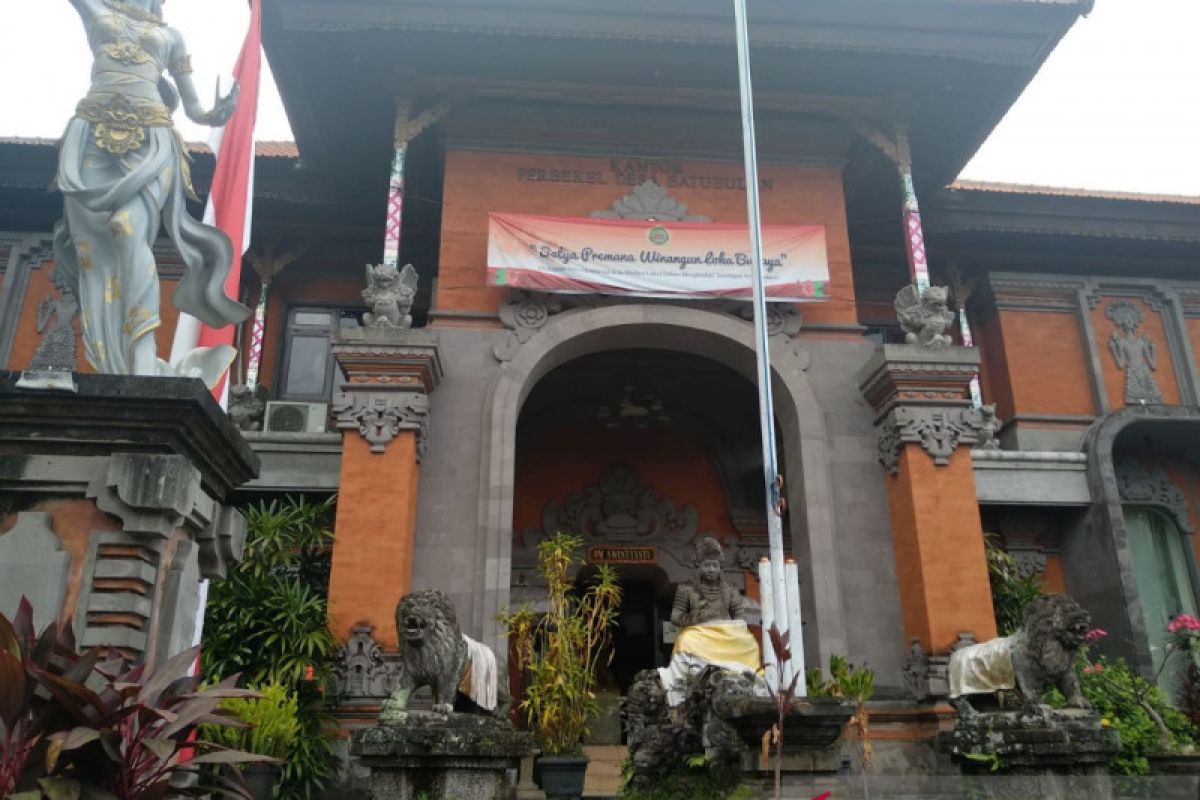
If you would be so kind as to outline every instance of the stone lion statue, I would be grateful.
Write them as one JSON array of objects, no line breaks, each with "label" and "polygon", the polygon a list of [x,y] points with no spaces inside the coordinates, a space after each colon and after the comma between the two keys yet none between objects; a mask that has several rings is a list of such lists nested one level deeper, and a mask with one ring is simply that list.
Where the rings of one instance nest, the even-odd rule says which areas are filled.
[{"label": "stone lion statue", "polygon": [[424,686],[431,687],[434,712],[445,714],[455,710],[492,715],[501,720],[507,720],[511,702],[508,691],[500,684],[495,655],[491,649],[463,635],[458,625],[455,611],[447,596],[437,589],[411,592],[401,598],[396,609],[396,623],[399,641],[400,667],[397,686],[381,708],[380,721],[385,724],[402,722],[407,716],[407,706],[413,691]]},{"label": "stone lion statue", "polygon": [[368,265],[366,267],[367,288],[361,294],[371,310],[364,314],[364,323],[371,327],[411,328],[413,321],[410,312],[416,296],[418,276],[411,263],[400,270],[394,265]]},{"label": "stone lion statue", "polygon": [[1038,596],[1027,607],[1021,627],[1015,634],[959,649],[952,654],[949,663],[950,696],[961,714],[977,713],[968,700],[970,695],[992,695],[1014,689],[1019,690],[1026,706],[1037,705],[1045,689],[1055,686],[1064,694],[1069,708],[1087,709],[1092,707],[1083,695],[1074,667],[1077,654],[1090,628],[1090,614],[1065,593]]},{"label": "stone lion statue", "polygon": [[955,313],[948,309],[948,291],[946,287],[929,286],[922,292],[914,285],[908,285],[899,292],[894,302],[897,318],[906,334],[906,343],[929,347],[940,347],[949,346],[953,341],[944,333],[955,319]]}]

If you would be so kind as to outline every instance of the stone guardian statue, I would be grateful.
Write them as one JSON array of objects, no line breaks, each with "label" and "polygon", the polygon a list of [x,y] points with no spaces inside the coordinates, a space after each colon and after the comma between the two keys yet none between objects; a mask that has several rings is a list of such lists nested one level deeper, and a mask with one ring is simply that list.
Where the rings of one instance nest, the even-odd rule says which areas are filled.
[{"label": "stone guardian statue", "polygon": [[745,601],[740,592],[723,578],[724,559],[721,544],[714,537],[706,536],[697,540],[694,579],[677,586],[670,622],[681,629],[677,634],[670,663],[658,671],[670,705],[675,707],[685,700],[689,680],[697,670],[710,666],[754,675],[762,669],[759,646],[743,618]]},{"label": "stone guardian statue", "polygon": [[194,196],[185,148],[172,123],[172,112],[181,102],[189,120],[216,127],[229,120],[237,100],[237,87],[206,111],[199,102],[191,77],[190,59],[182,36],[161,19],[161,0],[69,0],[82,19],[93,55],[91,86],[64,130],[56,183],[64,196],[64,215],[54,231],[55,260],[80,305],[85,359],[97,372],[143,376],[176,375],[199,377],[212,387],[235,357],[232,347],[198,348],[173,366],[158,357],[153,332],[161,325],[158,277],[152,247],[163,227],[183,258],[188,270],[173,294],[174,306],[215,328],[243,321],[251,311],[226,295],[223,287],[234,258],[232,243],[222,231],[194,220],[187,212],[185,198]]}]

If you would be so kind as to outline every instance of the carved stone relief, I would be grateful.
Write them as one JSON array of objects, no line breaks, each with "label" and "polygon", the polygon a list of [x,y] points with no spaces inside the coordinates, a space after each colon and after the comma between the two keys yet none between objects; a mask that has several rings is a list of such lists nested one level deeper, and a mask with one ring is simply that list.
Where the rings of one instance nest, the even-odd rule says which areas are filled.
[{"label": "carved stone relief", "polygon": [[1120,497],[1123,503],[1153,506],[1160,508],[1171,516],[1179,529],[1188,533],[1193,532],[1186,495],[1175,485],[1162,467],[1134,459],[1128,459],[1117,462],[1116,473]]},{"label": "carved stone relief", "polygon": [[1139,331],[1144,319],[1141,310],[1129,300],[1117,300],[1108,304],[1104,315],[1117,326],[1109,338],[1109,348],[1117,368],[1125,372],[1125,401],[1126,405],[1143,404],[1163,404],[1164,400],[1153,374],[1157,369],[1158,361],[1157,347],[1150,337]]},{"label": "carved stone relief", "polygon": [[[524,345],[540,332],[554,316],[580,309],[597,308],[628,303],[631,299],[615,296],[536,293],[523,290],[511,290],[498,307],[500,320],[509,331],[507,336],[493,348],[494,357],[502,363],[513,360]],[[807,370],[810,361],[809,354],[800,348],[796,338],[803,326],[802,312],[791,303],[769,303],[767,324],[773,354],[784,354],[801,370]],[[731,315],[749,323],[753,320],[753,308],[749,303],[729,300],[710,300],[700,301],[653,298],[635,298],[640,303],[680,306]]]},{"label": "carved stone relief", "polygon": [[418,458],[423,457],[428,447],[429,396],[418,392],[343,392],[335,395],[332,412],[338,430],[357,430],[370,446],[371,453],[384,453],[387,445],[403,430],[417,430]]},{"label": "carved stone relief", "polygon": [[923,450],[940,466],[945,466],[959,445],[989,445],[994,441],[997,424],[994,408],[900,406],[894,409],[881,424],[878,445],[878,456],[881,463],[893,474],[897,473],[900,452],[903,444],[911,442],[920,444]]},{"label": "carved stone relief", "polygon": [[37,311],[36,330],[43,337],[29,364],[29,369],[36,370],[50,369],[72,371],[76,365],[76,334],[74,321],[79,312],[79,303],[67,282],[56,267],[49,277],[58,295],[49,294],[40,302]]},{"label": "carved stone relief", "polygon": [[711,222],[711,218],[701,215],[687,215],[687,205],[670,196],[668,190],[653,180],[648,180],[633,189],[631,193],[615,201],[610,209],[595,211],[590,216],[596,219],[614,219],[698,222],[704,223]]},{"label": "carved stone relief", "polygon": [[360,625],[353,628],[353,634],[343,647],[338,650],[334,659],[333,679],[335,694],[339,702],[345,703],[381,701],[389,696],[398,683],[401,666],[398,654],[385,654],[373,635],[373,626]]},{"label": "carved stone relief", "polygon": [[[674,579],[686,579],[691,573],[694,557],[693,541],[700,535],[714,535],[699,530],[699,514],[695,507],[688,505],[680,507],[642,483],[632,471],[623,467],[614,467],[604,474],[598,482],[560,502],[551,502],[543,512],[541,531],[532,527],[522,533],[522,542],[513,549],[513,580],[516,585],[532,585],[537,579],[532,573],[535,562],[534,554],[537,544],[553,532],[560,531],[583,537],[585,544],[642,544],[657,547],[660,566]],[[746,545],[731,537],[723,540],[725,569],[730,575],[730,581],[741,587],[743,570],[756,568],[759,558],[767,552],[765,547]]]}]

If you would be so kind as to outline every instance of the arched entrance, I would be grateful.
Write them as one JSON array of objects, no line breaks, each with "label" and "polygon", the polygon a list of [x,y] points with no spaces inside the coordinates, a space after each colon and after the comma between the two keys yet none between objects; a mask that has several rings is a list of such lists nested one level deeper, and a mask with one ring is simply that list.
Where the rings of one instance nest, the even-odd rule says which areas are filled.
[{"label": "arched entrance", "polygon": [[[515,474],[520,410],[539,381],[554,369],[577,358],[604,351],[653,349],[693,355],[712,360],[748,378],[754,374],[753,336],[750,324],[716,312],[671,305],[635,303],[565,312],[551,319],[502,367],[485,403],[484,435],[478,530],[484,590],[482,601],[476,604],[473,622],[486,641],[499,648],[504,636],[495,616],[511,603]],[[825,662],[830,654],[846,652],[842,605],[834,547],[834,527],[824,418],[801,366],[791,354],[773,351],[772,361],[776,407],[792,512],[788,534],[801,566],[805,615],[804,641],[809,663]]]}]

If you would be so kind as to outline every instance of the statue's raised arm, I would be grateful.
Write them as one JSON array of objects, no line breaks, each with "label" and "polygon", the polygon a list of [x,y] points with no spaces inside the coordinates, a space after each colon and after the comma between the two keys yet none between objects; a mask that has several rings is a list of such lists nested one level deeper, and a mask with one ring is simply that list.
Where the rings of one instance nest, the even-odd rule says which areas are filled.
[{"label": "statue's raised arm", "polygon": [[176,307],[215,329],[240,322],[250,311],[225,294],[224,283],[234,258],[232,243],[222,232],[189,216],[185,199],[192,191],[184,144],[172,126],[172,110],[180,99],[189,117],[204,124],[222,125],[232,113],[237,97],[236,88],[207,112],[201,107],[190,77],[190,61],[181,35],[163,23],[160,0],[69,0],[83,18],[93,58],[91,85],[64,132],[57,183],[64,196],[64,215],[55,231],[55,260],[80,302],[84,355],[93,368],[102,373],[195,376],[214,386],[235,355],[231,347],[198,348],[171,365],[158,357],[153,332],[161,325],[158,279],[152,247],[162,229],[172,241],[189,269],[172,296]]}]

